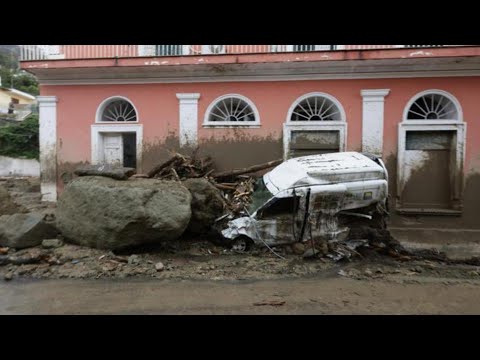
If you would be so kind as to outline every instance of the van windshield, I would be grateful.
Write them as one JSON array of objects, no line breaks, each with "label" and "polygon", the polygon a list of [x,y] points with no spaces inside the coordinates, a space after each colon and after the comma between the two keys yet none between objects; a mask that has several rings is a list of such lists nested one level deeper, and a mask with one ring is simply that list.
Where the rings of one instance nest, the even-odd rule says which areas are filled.
[{"label": "van windshield", "polygon": [[256,210],[270,199],[273,195],[267,188],[263,180],[263,176],[257,180],[257,181],[254,186],[254,191],[251,198],[252,201],[249,206],[248,210],[250,214],[253,214]]}]

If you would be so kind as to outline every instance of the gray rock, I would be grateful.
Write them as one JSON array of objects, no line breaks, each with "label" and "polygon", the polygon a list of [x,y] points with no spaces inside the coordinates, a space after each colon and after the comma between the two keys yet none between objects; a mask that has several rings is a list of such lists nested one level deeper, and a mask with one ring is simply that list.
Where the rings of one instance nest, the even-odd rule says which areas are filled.
[{"label": "gray rock", "polygon": [[65,241],[84,246],[114,250],[122,249],[145,244],[155,244],[179,238],[187,228],[191,215],[191,196],[189,190],[177,182],[152,179],[133,179],[126,181],[118,181],[103,177],[79,177],[68,184],[57,203],[56,222],[59,229],[64,237]]},{"label": "gray rock", "polygon": [[192,210],[192,216],[187,231],[193,234],[203,234],[209,231],[217,218],[218,218],[224,214],[225,204],[220,191],[206,179],[188,179],[182,183],[187,188],[188,188],[192,196],[192,200],[191,204]]},{"label": "gray rock", "polygon": [[131,176],[135,174],[136,170],[133,168],[128,168],[106,164],[100,164],[98,165],[86,165],[78,168],[73,172],[79,176],[100,176],[112,178],[118,180],[127,180]]},{"label": "gray rock", "polygon": [[13,278],[13,274],[11,273],[6,273],[4,276],[4,280],[7,281],[11,281]]},{"label": "gray rock", "polygon": [[42,241],[42,247],[46,249],[50,249],[62,247],[63,245],[63,241],[58,239],[46,239]]},{"label": "gray rock", "polygon": [[37,246],[41,244],[43,239],[55,237],[57,234],[57,230],[52,224],[45,221],[44,219],[45,215],[40,213],[32,213],[25,214],[17,214],[0,216],[0,245],[3,246],[20,249]]},{"label": "gray rock", "polygon": [[303,258],[310,258],[314,257],[321,252],[315,249],[310,247],[311,248],[306,249],[306,250],[303,255]]},{"label": "gray rock", "polygon": [[155,264],[155,268],[157,272],[158,271],[159,272],[164,270],[164,268],[165,268],[163,263],[161,262],[157,262],[159,263]]},{"label": "gray rock", "polygon": [[129,256],[128,260],[128,264],[135,265],[139,264],[140,262],[140,257],[137,255],[132,255],[130,256]]},{"label": "gray rock", "polygon": [[292,250],[294,254],[298,255],[302,255],[305,251],[305,245],[302,243],[295,243],[291,245]]}]

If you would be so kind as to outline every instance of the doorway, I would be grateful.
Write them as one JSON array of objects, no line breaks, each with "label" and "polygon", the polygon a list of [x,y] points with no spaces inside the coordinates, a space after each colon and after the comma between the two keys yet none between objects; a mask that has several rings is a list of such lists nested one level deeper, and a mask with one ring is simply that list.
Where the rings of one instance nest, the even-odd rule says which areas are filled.
[{"label": "doorway", "polygon": [[406,138],[405,159],[408,166],[407,170],[410,175],[408,181],[405,185],[402,196],[403,204],[403,208],[408,209],[450,209],[452,206],[451,202],[452,186],[452,174],[455,170],[451,165],[455,166],[456,148],[456,132],[452,131],[407,131]]},{"label": "doorway", "polygon": [[133,168],[137,168],[136,133],[103,133],[103,162],[107,164]]}]

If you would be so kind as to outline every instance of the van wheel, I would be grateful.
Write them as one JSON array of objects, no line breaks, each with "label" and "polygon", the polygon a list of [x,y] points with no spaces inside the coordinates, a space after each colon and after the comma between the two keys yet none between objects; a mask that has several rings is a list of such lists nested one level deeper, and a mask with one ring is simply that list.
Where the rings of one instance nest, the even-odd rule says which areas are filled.
[{"label": "van wheel", "polygon": [[247,251],[251,243],[251,239],[245,236],[240,236],[238,237],[232,241],[231,245],[231,249],[234,251],[239,252],[243,252]]}]

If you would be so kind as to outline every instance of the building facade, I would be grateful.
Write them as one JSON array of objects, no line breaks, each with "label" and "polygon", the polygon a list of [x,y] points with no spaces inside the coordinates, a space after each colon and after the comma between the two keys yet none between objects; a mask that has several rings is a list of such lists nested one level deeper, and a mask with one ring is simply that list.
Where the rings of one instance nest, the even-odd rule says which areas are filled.
[{"label": "building facade", "polygon": [[37,49],[25,48],[21,67],[39,77],[41,88],[40,103],[42,188],[45,200],[54,200],[71,178],[75,167],[87,163],[114,162],[137,168],[137,172],[144,173],[167,158],[170,150],[188,151],[198,147],[200,153],[212,156],[219,170],[252,165],[277,159],[308,154],[339,151],[362,151],[380,155],[388,166],[392,227],[462,229],[476,235],[480,228],[477,215],[480,211],[480,83],[480,46],[412,45],[54,45]]}]

